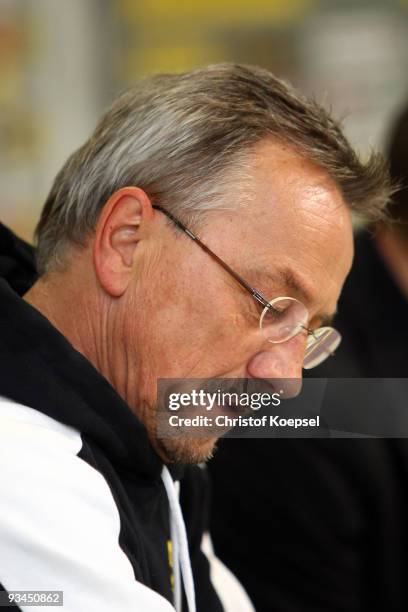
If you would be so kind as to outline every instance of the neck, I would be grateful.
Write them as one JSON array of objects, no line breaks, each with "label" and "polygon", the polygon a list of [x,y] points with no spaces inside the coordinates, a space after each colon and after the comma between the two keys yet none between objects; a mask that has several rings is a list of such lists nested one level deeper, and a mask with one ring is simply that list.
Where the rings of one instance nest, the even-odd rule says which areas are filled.
[{"label": "neck", "polygon": [[115,307],[110,298],[100,290],[91,272],[87,274],[85,264],[81,269],[81,276],[70,272],[51,275],[39,279],[23,298],[46,317],[51,323],[71,344],[79,352],[84,355],[107,380],[141,421],[146,425],[152,445],[160,457],[165,461],[169,460],[163,449],[158,445],[155,434],[155,421],[154,410],[145,402],[139,400],[137,391],[139,386],[136,369],[130,366],[130,362],[123,345],[119,340],[123,335],[120,315],[113,313]]},{"label": "neck", "polygon": [[71,344],[76,350],[84,355],[94,366],[98,370],[105,375],[103,359],[98,347],[96,330],[99,325],[96,309],[96,303],[90,296],[91,292],[86,289],[86,283],[78,281],[68,271],[67,273],[51,274],[40,278],[22,298],[29,303],[46,317],[50,322]]}]

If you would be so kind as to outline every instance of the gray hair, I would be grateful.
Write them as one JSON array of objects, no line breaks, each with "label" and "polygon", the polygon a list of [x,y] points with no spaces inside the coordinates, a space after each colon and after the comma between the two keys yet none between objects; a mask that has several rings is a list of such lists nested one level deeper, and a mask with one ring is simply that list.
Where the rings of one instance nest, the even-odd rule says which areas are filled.
[{"label": "gray hair", "polygon": [[[194,225],[208,210],[228,207],[225,197],[231,188],[232,181],[248,179],[249,164],[256,144],[268,137],[278,139],[295,147],[301,155],[324,168],[340,189],[346,202],[352,210],[371,221],[381,218],[392,188],[382,155],[372,153],[365,162],[361,161],[344,136],[338,123],[315,101],[306,99],[285,82],[278,79],[267,70],[252,66],[225,63],[209,66],[182,74],[161,74],[140,81],[138,85],[120,96],[101,119],[88,141],[71,155],[57,176],[45,204],[36,231],[38,272],[43,274],[54,269],[63,262],[66,246],[84,246],[94,230],[100,213],[105,203],[116,190],[131,185],[139,186],[156,202]],[[229,206],[239,207],[239,193],[229,197]]]}]

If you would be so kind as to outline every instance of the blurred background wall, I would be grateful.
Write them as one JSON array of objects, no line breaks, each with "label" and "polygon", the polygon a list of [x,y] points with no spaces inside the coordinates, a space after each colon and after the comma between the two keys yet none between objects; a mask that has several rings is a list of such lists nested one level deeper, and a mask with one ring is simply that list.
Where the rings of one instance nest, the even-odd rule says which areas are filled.
[{"label": "blurred background wall", "polygon": [[290,80],[304,91],[331,107],[337,116],[343,117],[348,135],[363,153],[371,146],[382,147],[389,122],[408,95],[408,0],[47,0],[0,0],[0,220],[31,242],[34,227],[53,178],[67,157],[88,136],[101,112],[121,90],[132,85],[139,76],[158,71],[182,71],[211,62],[234,61],[259,64]]}]

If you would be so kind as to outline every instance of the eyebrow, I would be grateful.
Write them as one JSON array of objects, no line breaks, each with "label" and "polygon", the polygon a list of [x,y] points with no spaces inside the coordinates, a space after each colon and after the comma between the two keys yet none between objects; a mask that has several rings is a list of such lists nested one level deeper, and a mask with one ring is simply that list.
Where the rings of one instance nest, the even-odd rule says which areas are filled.
[{"label": "eyebrow", "polygon": [[[305,303],[310,304],[314,301],[314,297],[313,292],[301,278],[289,268],[278,268],[274,271],[258,267],[249,267],[245,273],[247,274],[257,282],[265,283],[267,281],[272,284],[291,289],[293,291],[299,296],[301,296]],[[270,298],[267,295],[264,297]]]},{"label": "eyebrow", "polygon": [[[273,284],[290,289],[297,294],[306,305],[313,303],[314,299],[314,294],[310,287],[305,283],[301,277],[288,268],[279,268],[275,271],[267,270],[256,267],[252,267],[247,269],[246,273],[257,282],[263,282],[268,281]],[[313,321],[317,321],[319,326],[331,326],[336,313],[317,313],[311,320],[309,324]],[[265,295],[269,300],[271,296]]]}]

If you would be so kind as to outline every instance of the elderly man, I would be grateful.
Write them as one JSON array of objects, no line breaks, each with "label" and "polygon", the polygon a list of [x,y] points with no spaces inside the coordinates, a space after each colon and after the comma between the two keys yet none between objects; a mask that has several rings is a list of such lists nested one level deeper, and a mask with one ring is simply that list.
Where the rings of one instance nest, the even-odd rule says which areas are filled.
[{"label": "elderly man", "polygon": [[[160,438],[156,431],[158,378],[263,378],[301,379],[302,365],[314,366],[327,355],[314,330],[329,323],[353,259],[351,210],[376,218],[387,200],[389,185],[382,161],[376,156],[360,163],[336,124],[321,107],[303,98],[264,69],[227,64],[211,66],[181,75],[162,75],[147,79],[113,103],[89,139],[68,160],[56,178],[36,229],[39,278],[22,299],[2,280],[0,289],[1,425],[0,580],[6,590],[63,590],[65,610],[182,610],[215,611],[222,607],[210,582],[208,565],[201,551],[203,496],[187,497],[186,526],[183,521],[174,482],[180,475],[179,465],[200,463],[212,455],[216,438]],[[28,603],[17,596],[14,601],[23,608]],[[339,342],[335,330],[328,330],[334,342]]]}]

